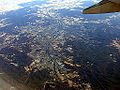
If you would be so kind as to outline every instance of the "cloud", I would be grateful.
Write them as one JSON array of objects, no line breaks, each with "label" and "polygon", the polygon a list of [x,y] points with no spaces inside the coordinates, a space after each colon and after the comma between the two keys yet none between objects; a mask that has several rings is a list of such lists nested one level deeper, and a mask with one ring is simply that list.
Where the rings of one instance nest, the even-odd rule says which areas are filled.
[{"label": "cloud", "polygon": [[0,0],[0,13],[4,12],[18,9],[22,8],[22,6],[19,6],[19,4],[29,2],[34,1],[36,0]]},{"label": "cloud", "polygon": [[[81,5],[83,1],[90,1],[97,2],[100,0],[44,0],[49,3],[48,4],[44,4],[43,7],[49,7],[47,6],[52,7],[55,9],[66,9],[64,8],[69,9],[75,7],[80,7],[80,5]],[[3,12],[14,10],[19,9],[24,7],[20,6],[19,5],[19,4],[28,2],[37,1],[35,0],[0,0],[0,13]],[[39,0],[40,2],[43,0]]]}]

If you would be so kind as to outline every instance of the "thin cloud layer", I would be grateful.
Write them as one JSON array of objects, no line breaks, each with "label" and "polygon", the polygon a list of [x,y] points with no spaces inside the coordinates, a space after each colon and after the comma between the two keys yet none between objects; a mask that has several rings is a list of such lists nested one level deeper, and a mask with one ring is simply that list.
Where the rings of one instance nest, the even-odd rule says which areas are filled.
[{"label": "thin cloud layer", "polygon": [[[55,8],[57,9],[61,9],[64,8],[62,9],[66,8],[71,9],[69,8],[77,7],[81,7],[78,5],[81,5],[83,1],[91,1],[96,2],[100,0],[39,0],[40,2],[43,1],[49,2],[51,4],[47,4],[46,7],[51,6],[57,7]],[[23,8],[23,7],[18,4],[29,2],[36,1],[38,0],[0,0],[0,13],[6,12],[9,11],[18,9]],[[60,7],[63,5],[65,7]]]},{"label": "thin cloud layer", "polygon": [[19,4],[29,2],[34,1],[36,0],[0,0],[0,13],[4,12],[18,9],[22,8],[22,6],[19,6]]}]

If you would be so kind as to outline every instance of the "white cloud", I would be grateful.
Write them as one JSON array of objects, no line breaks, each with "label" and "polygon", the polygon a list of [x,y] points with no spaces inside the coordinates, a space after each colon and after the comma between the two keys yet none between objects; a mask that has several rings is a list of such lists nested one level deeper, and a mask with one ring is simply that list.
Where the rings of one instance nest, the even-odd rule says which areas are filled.
[{"label": "white cloud", "polygon": [[[100,0],[45,0],[50,4],[45,4],[41,7],[49,7],[47,6],[52,7],[55,9],[65,9],[63,8],[69,9],[75,7],[80,7],[80,5],[81,5],[83,1],[91,1],[96,2]],[[37,1],[35,0],[0,0],[0,14],[2,12],[11,11],[9,10],[14,10],[22,8],[22,6],[19,6],[19,4],[33,1]],[[38,1],[42,1],[44,0],[40,0]]]},{"label": "white cloud", "polygon": [[19,6],[19,4],[29,2],[34,1],[36,0],[0,0],[0,14],[2,12],[11,11],[9,10],[14,10],[22,8],[23,7]]}]

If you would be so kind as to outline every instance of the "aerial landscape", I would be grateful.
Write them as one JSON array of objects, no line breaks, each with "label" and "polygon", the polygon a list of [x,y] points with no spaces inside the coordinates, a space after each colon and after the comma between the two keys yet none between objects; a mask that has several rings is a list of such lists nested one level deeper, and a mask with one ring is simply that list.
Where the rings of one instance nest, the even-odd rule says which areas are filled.
[{"label": "aerial landscape", "polygon": [[113,13],[99,14],[82,14],[83,9],[90,6],[95,4],[102,0],[0,0],[0,61],[0,90],[120,90],[120,12]]}]

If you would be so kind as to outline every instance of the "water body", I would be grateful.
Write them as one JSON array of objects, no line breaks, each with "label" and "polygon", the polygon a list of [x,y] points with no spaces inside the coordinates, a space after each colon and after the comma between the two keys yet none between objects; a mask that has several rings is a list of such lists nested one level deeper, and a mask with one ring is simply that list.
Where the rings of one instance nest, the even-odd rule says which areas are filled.
[{"label": "water body", "polygon": [[[10,86],[8,83],[12,85],[8,88],[18,88],[18,90],[36,89],[38,90],[44,87],[45,82],[66,82],[68,87],[72,87],[72,90],[84,90],[88,89],[99,90],[119,90],[120,80],[120,24],[119,26],[120,18],[120,13],[101,14],[93,15],[88,15],[82,14],[82,10],[87,7],[96,3],[98,1],[92,0],[70,0],[72,1],[66,0],[28,0],[24,1],[18,0],[13,0],[9,1],[4,1],[0,3],[2,9],[0,11],[0,72],[0,76],[3,80],[7,82],[6,85]],[[18,84],[14,84],[17,82]]]}]

